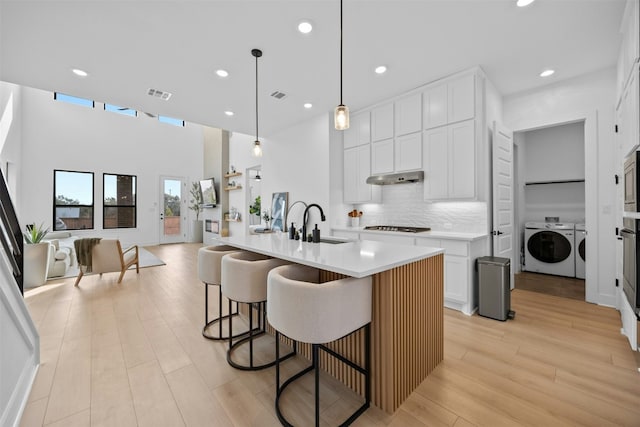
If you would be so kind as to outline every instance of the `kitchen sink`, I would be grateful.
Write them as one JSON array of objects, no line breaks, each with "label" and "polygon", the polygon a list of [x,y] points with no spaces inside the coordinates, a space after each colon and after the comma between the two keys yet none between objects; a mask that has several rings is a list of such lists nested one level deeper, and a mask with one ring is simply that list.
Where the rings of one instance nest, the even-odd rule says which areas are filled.
[{"label": "kitchen sink", "polygon": [[327,238],[321,238],[320,241],[320,243],[337,244],[347,243],[350,241],[348,240],[343,240]]}]

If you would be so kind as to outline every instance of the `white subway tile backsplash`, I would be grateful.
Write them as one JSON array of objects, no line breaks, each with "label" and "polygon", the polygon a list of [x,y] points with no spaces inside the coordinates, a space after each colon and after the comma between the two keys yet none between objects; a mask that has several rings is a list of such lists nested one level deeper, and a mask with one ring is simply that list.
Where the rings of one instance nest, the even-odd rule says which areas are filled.
[{"label": "white subway tile backsplash", "polygon": [[359,205],[355,208],[362,211],[363,215],[360,219],[360,226],[373,225],[400,225],[421,227],[429,227],[433,230],[440,231],[451,231],[477,233],[486,232],[488,228],[487,221],[487,204],[483,202],[424,202],[423,197],[423,182],[409,184],[382,186],[382,204],[365,204]]}]

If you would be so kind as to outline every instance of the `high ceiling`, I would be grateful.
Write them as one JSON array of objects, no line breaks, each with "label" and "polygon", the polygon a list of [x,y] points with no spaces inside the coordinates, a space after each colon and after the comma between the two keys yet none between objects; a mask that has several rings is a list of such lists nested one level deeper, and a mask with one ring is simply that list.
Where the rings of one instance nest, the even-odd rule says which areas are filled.
[{"label": "high ceiling", "polygon": [[[251,135],[255,134],[255,61],[250,49],[259,47],[265,53],[259,61],[260,132],[261,138],[332,109],[339,103],[339,0],[335,0],[127,1],[62,1],[0,0],[0,80],[27,86],[79,96]],[[344,102],[353,111],[441,77],[479,64],[503,96],[615,65],[621,39],[619,32],[625,0],[539,0],[525,8],[516,7],[515,0],[344,0]],[[174,94],[167,102],[146,95],[149,87]],[[312,21],[313,31],[306,36],[297,31],[297,24],[304,19]],[[557,71],[552,77],[541,79],[538,74],[549,66]],[[70,72],[73,67],[88,71],[89,76],[81,79]],[[372,70],[382,63],[389,68],[385,75],[376,75]],[[218,78],[214,72],[221,67],[229,72],[229,78]],[[277,90],[288,96],[279,101],[269,95]],[[311,109],[302,108],[305,101],[314,104]],[[236,113],[232,118],[225,115],[226,109]]]}]

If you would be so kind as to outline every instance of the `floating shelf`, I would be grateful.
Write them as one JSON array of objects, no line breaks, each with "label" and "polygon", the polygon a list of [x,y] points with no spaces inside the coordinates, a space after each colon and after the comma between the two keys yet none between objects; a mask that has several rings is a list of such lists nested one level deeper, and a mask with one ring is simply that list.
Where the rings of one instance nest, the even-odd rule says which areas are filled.
[{"label": "floating shelf", "polygon": [[223,189],[226,191],[230,191],[235,190],[242,189],[242,187],[241,185],[237,185],[235,186],[228,186]]},{"label": "floating shelf", "polygon": [[224,175],[225,178],[236,177],[236,176],[240,176],[243,174],[240,172],[235,172],[233,173],[229,173]]},{"label": "floating shelf", "polygon": [[548,181],[528,182],[525,183],[525,186],[534,185],[542,185],[553,184],[574,183],[583,183],[586,181],[583,179],[576,179],[574,180],[566,180]]}]

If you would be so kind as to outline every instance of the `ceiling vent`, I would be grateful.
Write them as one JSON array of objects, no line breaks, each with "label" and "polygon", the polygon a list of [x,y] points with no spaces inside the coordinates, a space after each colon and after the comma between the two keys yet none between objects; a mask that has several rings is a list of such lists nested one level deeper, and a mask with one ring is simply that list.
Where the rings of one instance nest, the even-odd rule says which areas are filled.
[{"label": "ceiling vent", "polygon": [[169,99],[172,95],[171,93],[158,90],[149,87],[148,91],[148,95],[152,96],[156,98],[159,98],[163,100],[169,100]]},{"label": "ceiling vent", "polygon": [[278,91],[273,91],[275,92],[271,93],[271,96],[279,100],[280,100],[284,99],[287,95],[285,93]]}]

